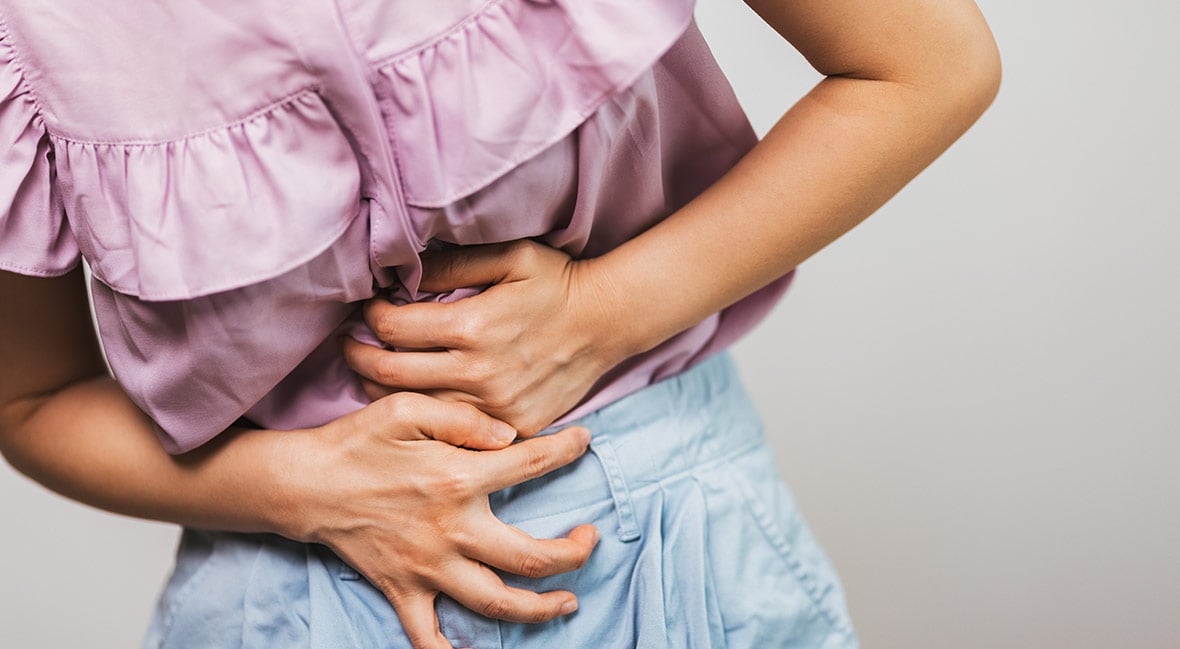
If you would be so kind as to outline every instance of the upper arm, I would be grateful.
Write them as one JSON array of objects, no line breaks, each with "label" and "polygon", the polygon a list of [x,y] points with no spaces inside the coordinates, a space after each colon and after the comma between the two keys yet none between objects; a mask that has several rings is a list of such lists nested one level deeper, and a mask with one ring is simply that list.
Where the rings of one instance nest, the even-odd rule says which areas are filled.
[{"label": "upper arm", "polygon": [[994,39],[973,0],[746,0],[747,4],[806,57],[817,70],[824,75],[896,81],[917,85],[944,84],[949,80],[994,86],[999,84],[1000,65]]},{"label": "upper arm", "polygon": [[92,325],[81,266],[63,276],[47,279],[31,277],[0,271],[0,431],[24,418],[40,399],[76,382],[104,374],[106,370]]}]

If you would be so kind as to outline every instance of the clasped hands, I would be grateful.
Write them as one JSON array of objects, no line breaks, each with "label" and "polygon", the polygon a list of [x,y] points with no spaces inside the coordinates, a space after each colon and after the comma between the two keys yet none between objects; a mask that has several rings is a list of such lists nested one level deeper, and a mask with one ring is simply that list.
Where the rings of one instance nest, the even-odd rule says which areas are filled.
[{"label": "clasped hands", "polygon": [[422,291],[443,292],[465,287],[489,286],[479,294],[448,303],[416,303],[396,307],[380,297],[365,304],[365,322],[393,352],[346,338],[341,341],[347,362],[364,380],[372,405],[311,432],[309,454],[319,474],[316,485],[333,485],[330,490],[307,489],[297,520],[306,521],[287,535],[328,546],[371,581],[391,601],[414,648],[450,648],[439,631],[433,603],[440,592],[484,616],[519,622],[543,622],[576,610],[576,596],[566,591],[539,593],[507,587],[490,567],[530,577],[548,576],[578,569],[587,561],[600,536],[592,525],[577,526],[565,539],[538,540],[494,518],[487,494],[553,471],[582,456],[591,433],[578,427],[512,444],[513,439],[533,436],[578,403],[605,372],[629,355],[612,324],[610,287],[594,274],[593,260],[575,261],[563,252],[532,241],[462,248],[425,255]]}]

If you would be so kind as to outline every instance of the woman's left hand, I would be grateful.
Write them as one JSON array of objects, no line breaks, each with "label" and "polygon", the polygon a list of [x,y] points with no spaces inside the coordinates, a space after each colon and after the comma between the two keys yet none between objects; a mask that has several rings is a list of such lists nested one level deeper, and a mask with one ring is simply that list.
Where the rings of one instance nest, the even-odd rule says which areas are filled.
[{"label": "woman's left hand", "polygon": [[445,399],[467,402],[515,427],[523,437],[537,433],[577,404],[605,372],[632,353],[611,309],[612,292],[608,283],[594,275],[593,260],[574,260],[563,252],[528,239],[509,243],[467,247],[425,255],[421,290],[436,292],[488,285],[482,293],[447,303],[424,302],[397,306],[379,297],[365,305],[365,320],[381,341],[399,351],[382,349],[347,338],[343,345],[348,364],[364,378],[369,396],[375,399],[395,391],[412,390]]}]

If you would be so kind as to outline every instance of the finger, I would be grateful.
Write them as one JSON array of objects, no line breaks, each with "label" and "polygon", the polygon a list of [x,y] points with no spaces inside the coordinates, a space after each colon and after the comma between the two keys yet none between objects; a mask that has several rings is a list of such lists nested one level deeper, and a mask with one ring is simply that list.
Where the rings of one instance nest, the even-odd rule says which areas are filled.
[{"label": "finger", "polygon": [[374,298],[366,302],[363,309],[365,322],[380,340],[392,346],[414,349],[456,348],[462,345],[464,339],[460,330],[462,301],[449,303],[427,302],[413,303],[397,306],[382,298]]},{"label": "finger", "polygon": [[518,254],[529,245],[542,245],[529,241],[467,246],[457,249],[432,252],[422,255],[423,272],[420,288],[427,291],[440,292],[466,287],[473,287],[502,282],[513,273],[520,261]]},{"label": "finger", "polygon": [[[438,389],[426,389],[415,392],[440,400],[454,402],[467,403],[483,410],[481,406],[483,402],[476,396],[458,390]],[[360,378],[362,389],[372,402],[374,402],[403,390],[393,389],[366,379]],[[494,417],[494,413],[488,412]],[[518,431],[518,436],[522,435]]]},{"label": "finger", "polygon": [[570,591],[555,591],[540,593],[507,586],[491,569],[476,562],[463,562],[447,575],[447,583],[441,584],[443,592],[464,606],[488,618],[521,623],[542,623],[573,612],[577,607],[577,598]]},{"label": "finger", "polygon": [[[446,389],[423,389],[412,392],[443,401],[469,404],[492,417],[503,421],[516,428],[510,421],[500,418],[497,412],[476,395],[458,390]],[[374,402],[393,394],[404,392],[406,390],[393,389],[362,378],[360,382],[365,393]],[[517,430],[517,437],[524,437],[523,433]]]},{"label": "finger", "polygon": [[397,614],[407,638],[414,649],[454,649],[453,645],[442,635],[434,607],[434,597],[424,593],[410,595],[398,596],[387,595]]},{"label": "finger", "polygon": [[342,352],[347,363],[356,373],[367,379],[387,387],[416,390],[436,388],[469,388],[461,377],[466,375],[463,364],[452,354],[446,351],[428,352],[408,352],[387,350],[360,342],[350,337],[345,337],[341,342]]},{"label": "finger", "polygon": [[407,440],[428,438],[454,445],[479,450],[502,449],[516,438],[516,431],[511,426],[484,413],[477,408],[467,403],[444,401],[413,392],[398,392],[374,403],[364,410],[373,410],[368,414],[376,420],[369,424],[390,431],[396,438]]},{"label": "finger", "polygon": [[366,395],[373,402],[397,392],[397,390],[384,386],[369,380],[361,378],[361,382],[362,388]]},{"label": "finger", "polygon": [[486,494],[497,491],[543,475],[572,462],[585,452],[590,439],[590,431],[581,427],[571,427],[550,435],[533,438],[494,452],[476,455],[473,460],[480,463],[475,473],[480,477],[479,485]]},{"label": "finger", "polygon": [[537,418],[534,410],[518,407],[516,402],[505,405],[501,402],[490,403],[487,399],[479,395],[457,390],[437,389],[419,390],[420,394],[447,401],[471,405],[489,416],[510,426],[516,433],[513,441],[535,437],[552,423],[552,418]]},{"label": "finger", "polygon": [[522,576],[533,578],[545,577],[577,570],[585,564],[600,538],[594,525],[582,525],[571,531],[566,538],[539,540],[518,529],[496,520],[495,524],[481,530],[479,539],[469,547],[460,548],[466,556],[493,567]]}]

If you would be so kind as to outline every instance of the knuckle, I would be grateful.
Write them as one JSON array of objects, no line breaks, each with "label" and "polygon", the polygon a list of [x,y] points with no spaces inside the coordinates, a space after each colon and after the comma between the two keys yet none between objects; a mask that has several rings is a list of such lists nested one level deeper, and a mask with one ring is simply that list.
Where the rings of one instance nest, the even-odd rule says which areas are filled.
[{"label": "knuckle", "polygon": [[389,428],[390,423],[396,420],[396,413],[398,408],[394,402],[397,395],[396,393],[379,399],[375,401],[362,411],[366,416],[365,421],[366,427],[376,430],[384,430]]},{"label": "knuckle", "polygon": [[508,398],[506,403],[499,405],[497,409],[497,415],[504,421],[517,424],[524,428],[528,428],[531,424],[528,415],[520,405],[521,400],[516,398]]},{"label": "knuckle", "polygon": [[466,313],[461,316],[457,314],[452,314],[447,317],[443,324],[444,329],[450,332],[455,341],[464,346],[474,345],[481,337],[482,321],[479,316]]},{"label": "knuckle", "polygon": [[496,322],[483,308],[470,308],[462,315],[461,319],[462,325],[468,338],[473,342],[486,338]]},{"label": "knuckle", "polygon": [[546,558],[534,553],[527,553],[518,561],[518,574],[526,577],[535,578],[545,576],[549,571],[551,564]]},{"label": "knuckle", "polygon": [[[457,346],[466,346],[476,340],[475,332],[471,330],[469,318],[458,315],[455,308],[449,308],[440,312],[438,324],[438,331],[445,333]],[[450,306],[459,306],[453,302]]]},{"label": "knuckle", "polygon": [[414,394],[407,392],[394,392],[381,400],[387,411],[385,414],[391,419],[398,420],[405,417],[413,408]]},{"label": "knuckle", "polygon": [[374,380],[387,385],[395,385],[400,377],[397,365],[391,355],[384,355],[377,359],[372,368],[372,377]]},{"label": "knuckle", "polygon": [[464,418],[465,436],[469,439],[474,439],[485,440],[493,438],[496,431],[495,420],[481,411],[473,405],[464,403],[466,411]]},{"label": "knuckle", "polygon": [[370,582],[381,592],[390,603],[396,606],[403,599],[402,594],[393,582],[388,576],[381,574],[376,574],[368,578]]},{"label": "knuckle", "polygon": [[510,602],[503,598],[494,598],[483,602],[480,606],[480,613],[486,617],[497,619],[502,619],[512,612],[513,608]]},{"label": "knuckle", "polygon": [[466,552],[480,548],[485,540],[480,534],[478,530],[472,530],[470,525],[465,521],[454,520],[444,527],[445,533],[449,541],[457,548],[461,551]]},{"label": "knuckle", "polygon": [[537,445],[530,445],[525,449],[521,467],[523,475],[528,479],[535,478],[545,474],[548,470],[548,455]]},{"label": "knuckle", "polygon": [[515,401],[514,395],[505,390],[493,385],[481,396],[482,401],[489,408],[502,416],[511,411]]},{"label": "knuckle", "polygon": [[392,310],[388,310],[374,306],[368,312],[367,323],[379,339],[386,342],[393,342],[397,335],[396,319]]},{"label": "knuckle", "polygon": [[475,492],[476,474],[468,467],[457,465],[452,465],[439,476],[437,488],[439,493],[456,497],[465,498]]},{"label": "knuckle", "polygon": [[448,402],[447,407],[451,408],[454,412],[454,417],[456,424],[461,426],[468,430],[481,431],[489,427],[490,422],[485,414],[473,404],[466,401],[455,401],[453,402]]},{"label": "knuckle", "polygon": [[387,396],[394,394],[390,389],[370,380],[362,380],[362,388],[371,401],[375,402]]},{"label": "knuckle", "polygon": [[523,265],[528,264],[536,260],[538,256],[537,244],[528,239],[511,242],[505,253],[511,262]]},{"label": "knuckle", "polygon": [[494,374],[489,364],[484,362],[474,361],[465,365],[465,374],[468,381],[481,386],[486,386],[494,378]]}]

